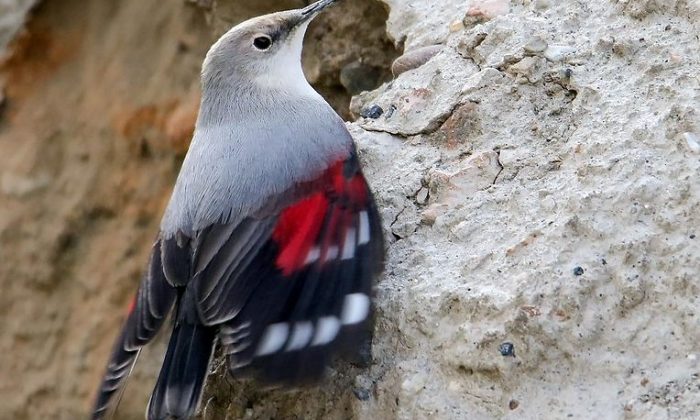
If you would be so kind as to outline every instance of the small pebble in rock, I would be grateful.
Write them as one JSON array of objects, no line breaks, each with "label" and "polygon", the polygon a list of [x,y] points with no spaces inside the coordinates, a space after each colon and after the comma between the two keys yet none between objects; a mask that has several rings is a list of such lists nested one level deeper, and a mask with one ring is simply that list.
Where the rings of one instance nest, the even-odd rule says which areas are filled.
[{"label": "small pebble in rock", "polygon": [[604,258],[601,260],[602,264],[603,265],[607,265],[607,262],[605,258]]},{"label": "small pebble in rock", "polygon": [[510,410],[514,410],[518,408],[519,404],[520,403],[516,400],[510,400],[509,403],[509,408]]},{"label": "small pebble in rock", "polygon": [[514,346],[512,343],[508,342],[503,342],[505,343],[500,344],[499,349],[500,354],[505,357],[515,357],[515,353]]},{"label": "small pebble in rock", "polygon": [[411,50],[399,57],[393,62],[391,68],[392,74],[396,77],[405,72],[422,66],[444,49],[444,45],[429,45]]},{"label": "small pebble in rock", "polygon": [[534,5],[535,9],[541,10],[546,9],[550,7],[550,0],[535,0]]},{"label": "small pebble in rock", "polygon": [[582,267],[578,266],[574,268],[573,273],[576,276],[580,276],[584,274],[584,270]]},{"label": "small pebble in rock", "polygon": [[689,132],[683,133],[683,135],[685,139],[689,149],[694,153],[700,153],[700,141],[695,133]]},{"label": "small pebble in rock", "polygon": [[421,205],[425,204],[428,200],[429,194],[429,190],[426,188],[421,188],[416,195],[416,202]]},{"label": "small pebble in rock", "polygon": [[353,389],[354,396],[356,396],[358,400],[362,401],[366,401],[370,399],[370,394],[369,390],[362,388],[357,388]]},{"label": "small pebble in rock", "polygon": [[366,108],[362,110],[360,115],[364,118],[375,119],[379,118],[384,112],[384,111],[380,106],[376,105],[372,105],[372,106]]},{"label": "small pebble in rock", "polygon": [[449,27],[449,31],[453,33],[456,32],[463,30],[465,28],[463,22],[460,20],[458,20],[451,23],[450,23]]},{"label": "small pebble in rock", "polygon": [[689,237],[691,239],[695,239],[696,237],[696,235],[694,234],[690,234]]},{"label": "small pebble in rock", "polygon": [[576,52],[576,50],[574,47],[563,45],[553,45],[548,47],[543,53],[544,57],[553,62],[562,61],[566,57]]},{"label": "small pebble in rock", "polygon": [[543,52],[547,49],[547,42],[542,38],[538,36],[535,36],[526,43],[523,47],[524,51],[529,54],[535,54]]}]

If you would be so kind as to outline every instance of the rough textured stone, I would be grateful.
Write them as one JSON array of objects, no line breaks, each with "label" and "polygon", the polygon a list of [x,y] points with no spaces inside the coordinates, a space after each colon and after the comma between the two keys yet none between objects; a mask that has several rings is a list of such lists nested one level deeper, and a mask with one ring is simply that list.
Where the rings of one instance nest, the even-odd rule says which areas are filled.
[{"label": "rough textured stone", "polygon": [[392,74],[396,77],[402,73],[413,69],[419,67],[427,62],[444,48],[440,45],[432,45],[419,48],[406,52],[392,63]]}]

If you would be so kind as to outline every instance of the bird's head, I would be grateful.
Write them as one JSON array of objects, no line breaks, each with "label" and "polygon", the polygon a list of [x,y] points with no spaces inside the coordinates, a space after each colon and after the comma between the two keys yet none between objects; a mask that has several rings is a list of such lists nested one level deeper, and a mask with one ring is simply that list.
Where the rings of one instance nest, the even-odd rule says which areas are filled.
[{"label": "bird's head", "polygon": [[308,85],[303,75],[301,63],[302,44],[307,27],[312,19],[337,0],[320,0],[304,8],[280,12],[254,18],[237,25],[221,37],[210,49],[204,62],[202,73],[203,87],[206,91],[209,88],[215,89],[228,86],[253,86],[261,88],[292,90],[306,87],[296,85]]}]

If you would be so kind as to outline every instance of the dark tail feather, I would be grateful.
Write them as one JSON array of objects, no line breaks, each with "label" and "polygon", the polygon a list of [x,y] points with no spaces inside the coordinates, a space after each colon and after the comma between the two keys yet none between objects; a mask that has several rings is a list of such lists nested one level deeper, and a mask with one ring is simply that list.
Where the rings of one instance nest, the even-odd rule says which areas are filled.
[{"label": "dark tail feather", "polygon": [[135,362],[141,348],[155,336],[165,321],[177,297],[176,289],[171,286],[164,277],[161,261],[160,240],[154,244],[147,272],[143,278],[119,337],[115,342],[105,375],[97,395],[92,416],[92,420],[99,420],[111,417],[116,409],[127,379]]},{"label": "dark tail feather", "polygon": [[172,334],[162,368],[149,403],[147,420],[182,420],[191,418],[196,411],[207,374],[216,336],[215,330],[210,327],[179,322],[175,327]]},{"label": "dark tail feather", "polygon": [[124,385],[135,363],[140,350],[125,350],[123,345],[125,338],[126,331],[124,331],[115,344],[113,352],[97,396],[92,415],[92,420],[99,420],[111,417],[118,403],[124,389]]}]

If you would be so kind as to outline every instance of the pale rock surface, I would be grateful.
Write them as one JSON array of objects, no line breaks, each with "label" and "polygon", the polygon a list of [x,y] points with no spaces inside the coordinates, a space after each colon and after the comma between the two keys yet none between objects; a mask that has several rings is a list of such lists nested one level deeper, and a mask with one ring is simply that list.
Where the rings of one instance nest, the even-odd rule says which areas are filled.
[{"label": "pale rock surface", "polygon": [[[393,37],[414,45],[436,36],[451,47],[420,68],[402,74],[395,81],[354,101],[356,109],[375,103],[395,112],[375,120],[358,120],[356,134],[392,234],[387,274],[380,285],[378,322],[374,351],[375,364],[368,375],[374,382],[374,398],[361,405],[362,416],[402,418],[697,418],[700,414],[700,369],[698,362],[700,267],[700,162],[695,147],[700,125],[700,85],[697,42],[700,31],[697,2],[679,1],[511,2],[510,11],[446,36],[450,16],[468,14],[470,1],[391,2],[390,22],[410,22],[389,28]],[[421,219],[409,236],[399,215],[427,212],[430,217]],[[454,135],[453,112],[470,103],[469,115],[456,118],[471,129]],[[370,159],[384,144],[401,141],[389,159]],[[415,193],[424,185],[431,191],[427,205],[417,203]],[[516,356],[501,356],[499,344],[513,343]],[[397,183],[413,179],[413,187],[397,189]],[[401,236],[392,229],[400,222]],[[410,104],[422,100],[420,110]]]}]

